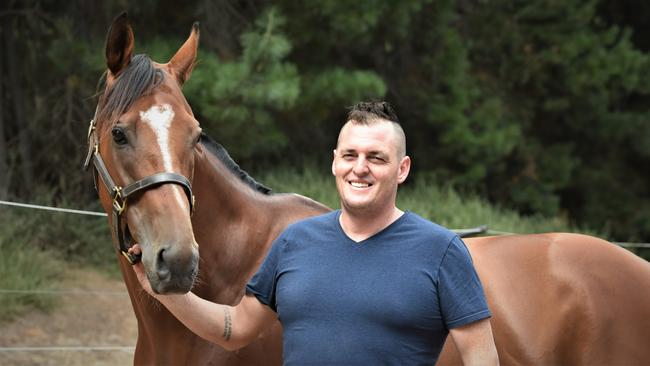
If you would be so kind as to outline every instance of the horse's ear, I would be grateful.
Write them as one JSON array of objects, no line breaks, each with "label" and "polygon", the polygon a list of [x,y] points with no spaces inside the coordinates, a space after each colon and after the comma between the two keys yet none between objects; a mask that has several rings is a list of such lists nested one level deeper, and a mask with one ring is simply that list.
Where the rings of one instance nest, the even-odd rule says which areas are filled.
[{"label": "horse's ear", "polygon": [[115,18],[108,31],[106,42],[106,57],[107,65],[112,75],[116,76],[121,71],[127,67],[130,63],[134,48],[134,36],[132,28],[126,12],[124,12]]},{"label": "horse's ear", "polygon": [[197,53],[199,36],[199,22],[194,22],[190,35],[185,42],[168,63],[172,72],[176,77],[178,81],[181,85],[189,78],[195,63]]}]

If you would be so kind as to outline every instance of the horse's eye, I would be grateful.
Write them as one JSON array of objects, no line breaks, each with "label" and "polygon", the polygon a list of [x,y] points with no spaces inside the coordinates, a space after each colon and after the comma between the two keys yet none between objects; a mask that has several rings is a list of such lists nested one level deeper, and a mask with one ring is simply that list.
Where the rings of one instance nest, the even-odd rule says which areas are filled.
[{"label": "horse's eye", "polygon": [[119,128],[116,127],[112,129],[112,134],[114,142],[119,145],[124,145],[128,142],[125,134],[123,130]]}]

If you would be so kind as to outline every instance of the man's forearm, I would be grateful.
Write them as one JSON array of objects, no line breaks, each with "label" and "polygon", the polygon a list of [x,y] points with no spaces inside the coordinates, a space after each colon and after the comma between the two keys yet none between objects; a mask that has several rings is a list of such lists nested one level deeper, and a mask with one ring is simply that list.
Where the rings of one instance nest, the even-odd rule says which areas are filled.
[{"label": "man's forearm", "polygon": [[484,319],[456,328],[450,329],[450,334],[461,356],[464,366],[484,365],[499,366],[499,360],[493,336],[489,319]]},{"label": "man's forearm", "polygon": [[[204,300],[191,292],[181,295],[162,295],[154,293],[146,276],[142,263],[137,263],[132,267],[143,289],[160,302],[178,319],[190,330],[205,339],[219,345],[228,350],[235,350],[243,347],[256,338],[258,334],[268,327],[277,319],[275,313],[268,306],[264,305],[254,296],[244,296],[238,305],[234,306],[223,305]],[[128,252],[136,254],[140,251],[139,245],[135,244]]]},{"label": "man's forearm", "polygon": [[189,329],[206,340],[216,343],[228,350],[233,350],[241,347],[240,340],[233,339],[233,333],[234,307],[213,303],[203,299],[190,292],[183,295],[159,295],[155,298],[160,301],[165,307]]}]

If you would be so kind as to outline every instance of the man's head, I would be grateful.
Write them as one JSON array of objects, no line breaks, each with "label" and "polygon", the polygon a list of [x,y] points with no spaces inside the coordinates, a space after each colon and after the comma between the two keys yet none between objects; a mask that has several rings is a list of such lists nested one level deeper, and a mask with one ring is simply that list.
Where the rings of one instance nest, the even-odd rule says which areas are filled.
[{"label": "man's head", "polygon": [[340,132],[333,158],[332,171],[336,179],[337,188],[341,199],[342,211],[353,213],[379,213],[394,209],[398,185],[405,181],[410,169],[410,158],[405,155],[405,136],[395,113],[387,102],[364,102],[353,106],[348,115],[348,120]]}]

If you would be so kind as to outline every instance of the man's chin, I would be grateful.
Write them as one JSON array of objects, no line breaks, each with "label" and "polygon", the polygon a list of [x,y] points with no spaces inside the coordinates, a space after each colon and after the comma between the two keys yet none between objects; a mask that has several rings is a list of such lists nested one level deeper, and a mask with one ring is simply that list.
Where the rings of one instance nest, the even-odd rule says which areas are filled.
[{"label": "man's chin", "polygon": [[369,211],[373,208],[371,202],[365,201],[357,201],[351,200],[343,203],[343,207],[344,207],[346,211],[351,212],[358,213],[356,212],[361,213]]}]

